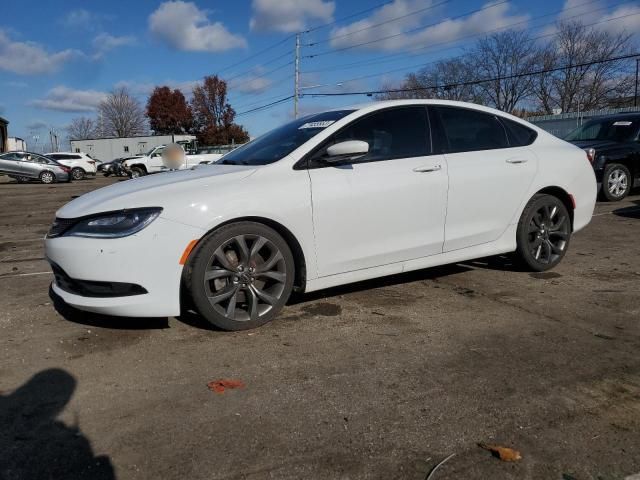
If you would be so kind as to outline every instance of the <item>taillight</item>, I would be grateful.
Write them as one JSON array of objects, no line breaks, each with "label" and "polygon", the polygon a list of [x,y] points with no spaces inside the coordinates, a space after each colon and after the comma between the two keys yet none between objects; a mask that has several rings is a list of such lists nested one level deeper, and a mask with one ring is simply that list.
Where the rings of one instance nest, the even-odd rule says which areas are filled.
[{"label": "taillight", "polygon": [[64,166],[59,167],[65,172],[68,173],[71,171],[71,168]]},{"label": "taillight", "polygon": [[585,150],[588,161],[592,164],[594,163],[595,157],[595,153],[596,153],[594,148],[587,148],[583,150]]}]

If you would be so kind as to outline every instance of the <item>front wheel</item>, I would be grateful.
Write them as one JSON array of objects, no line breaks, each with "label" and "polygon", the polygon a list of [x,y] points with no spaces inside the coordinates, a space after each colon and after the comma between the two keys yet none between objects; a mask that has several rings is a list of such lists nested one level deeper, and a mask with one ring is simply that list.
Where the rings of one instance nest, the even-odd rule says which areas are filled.
[{"label": "front wheel", "polygon": [[220,228],[203,241],[194,253],[185,271],[185,284],[196,308],[203,317],[218,328],[235,331],[255,328],[272,320],[284,306],[290,295],[294,280],[294,260],[290,249],[287,244],[277,232],[267,226],[253,222],[237,222]]},{"label": "front wheel", "polygon": [[132,167],[131,170],[130,174],[130,178],[138,178],[143,176],[147,173],[145,171],[140,168],[136,167]]},{"label": "front wheel", "polygon": [[44,184],[51,184],[55,182],[55,176],[52,172],[46,171],[45,171],[40,174],[40,181]]},{"label": "front wheel", "polygon": [[520,260],[530,269],[536,271],[544,271],[555,267],[565,255],[569,245],[571,233],[571,220],[568,210],[562,201],[555,196],[544,194],[536,194],[525,207],[517,227],[517,248],[516,253]]},{"label": "front wheel", "polygon": [[629,194],[632,184],[632,179],[630,171],[625,165],[619,164],[610,164],[606,166],[603,174],[602,193],[606,200],[611,201],[619,201],[623,199]]}]

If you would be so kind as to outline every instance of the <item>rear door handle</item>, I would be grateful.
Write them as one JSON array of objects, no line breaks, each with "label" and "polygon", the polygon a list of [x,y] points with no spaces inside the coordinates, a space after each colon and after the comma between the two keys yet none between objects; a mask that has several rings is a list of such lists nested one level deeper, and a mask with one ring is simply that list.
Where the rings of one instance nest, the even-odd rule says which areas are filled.
[{"label": "rear door handle", "polygon": [[525,163],[529,160],[522,158],[512,158],[506,160],[507,163],[516,164],[520,164]]},{"label": "rear door handle", "polygon": [[439,164],[435,165],[418,167],[417,167],[413,169],[414,172],[421,173],[433,172],[438,171],[442,169],[442,166]]}]

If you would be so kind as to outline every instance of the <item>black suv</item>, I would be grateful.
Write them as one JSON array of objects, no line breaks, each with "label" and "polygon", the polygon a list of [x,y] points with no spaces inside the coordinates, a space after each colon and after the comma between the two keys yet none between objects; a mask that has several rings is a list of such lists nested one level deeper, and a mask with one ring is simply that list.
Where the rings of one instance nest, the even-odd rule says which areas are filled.
[{"label": "black suv", "polygon": [[565,139],[586,151],[588,157],[593,166],[602,196],[609,201],[619,201],[626,197],[634,186],[640,184],[640,113],[615,115],[592,119],[569,134]]}]

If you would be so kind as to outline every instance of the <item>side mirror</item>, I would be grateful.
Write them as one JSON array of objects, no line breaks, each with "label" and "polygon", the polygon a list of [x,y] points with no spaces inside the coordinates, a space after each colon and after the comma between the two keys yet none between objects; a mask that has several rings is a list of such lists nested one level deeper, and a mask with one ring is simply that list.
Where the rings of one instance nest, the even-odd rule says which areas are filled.
[{"label": "side mirror", "polygon": [[369,149],[369,145],[367,142],[358,140],[348,140],[350,141],[345,141],[332,145],[327,148],[325,159],[329,163],[351,160],[364,155],[368,153]]}]

